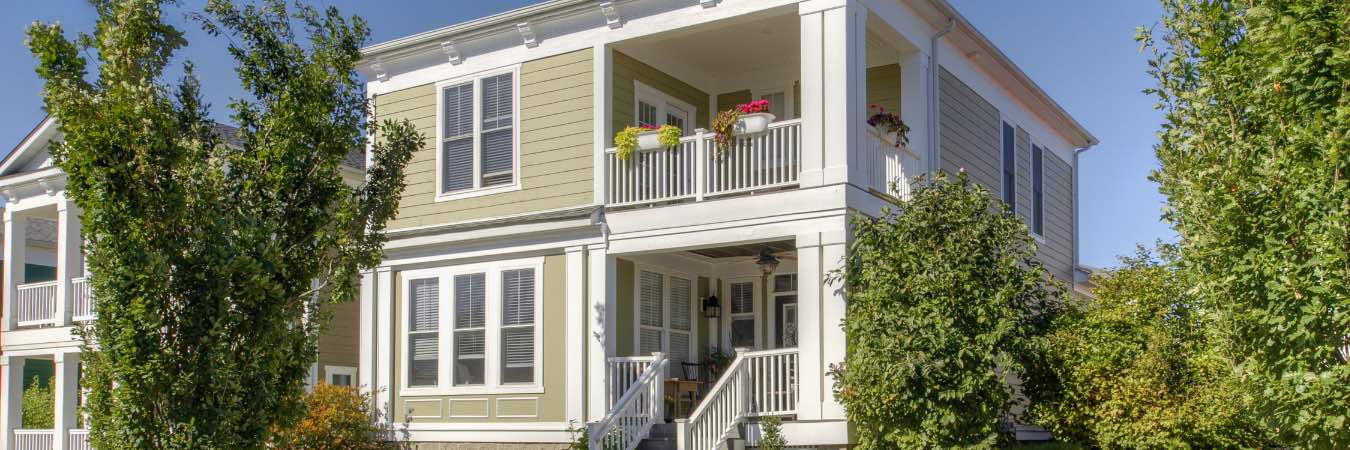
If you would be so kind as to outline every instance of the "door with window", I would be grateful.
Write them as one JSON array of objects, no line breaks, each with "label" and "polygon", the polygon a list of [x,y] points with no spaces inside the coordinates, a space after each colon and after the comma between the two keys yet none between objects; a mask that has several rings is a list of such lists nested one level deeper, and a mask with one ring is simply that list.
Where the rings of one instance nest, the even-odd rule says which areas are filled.
[{"label": "door with window", "polygon": [[685,136],[693,132],[692,117],[696,109],[691,105],[657,89],[635,81],[635,118],[637,126],[647,126],[658,127],[662,125],[672,125],[680,128]]},{"label": "door with window", "polygon": [[775,348],[797,348],[798,337],[797,292],[797,278],[795,274],[778,274],[773,276],[773,291],[772,295],[774,312],[773,341]]},{"label": "door with window", "polygon": [[694,310],[694,288],[691,278],[643,268],[639,273],[637,297],[639,301],[638,316],[637,348],[639,356],[646,356],[658,351],[666,353],[670,360],[668,376],[683,377],[683,363],[697,363],[694,357]]}]

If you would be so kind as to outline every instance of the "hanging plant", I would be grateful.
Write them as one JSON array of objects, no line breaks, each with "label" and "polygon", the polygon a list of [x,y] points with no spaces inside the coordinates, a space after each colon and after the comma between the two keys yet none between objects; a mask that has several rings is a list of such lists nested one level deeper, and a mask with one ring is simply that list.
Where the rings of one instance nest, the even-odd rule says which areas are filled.
[{"label": "hanging plant", "polygon": [[615,134],[614,141],[616,148],[616,156],[622,160],[629,160],[636,149],[646,150],[660,148],[670,148],[678,145],[683,133],[680,128],[669,124],[658,127],[644,124],[640,126],[629,126]]},{"label": "hanging plant", "polygon": [[875,128],[884,135],[889,134],[895,134],[895,142],[894,147],[899,148],[908,145],[909,141],[908,134],[910,127],[902,121],[898,115],[886,111],[883,107],[873,104],[868,108],[872,113],[866,122]]}]

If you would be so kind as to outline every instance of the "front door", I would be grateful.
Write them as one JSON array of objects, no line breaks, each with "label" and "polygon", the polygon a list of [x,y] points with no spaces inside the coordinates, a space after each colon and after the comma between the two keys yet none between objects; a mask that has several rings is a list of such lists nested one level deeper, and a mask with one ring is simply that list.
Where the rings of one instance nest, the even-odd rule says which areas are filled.
[{"label": "front door", "polygon": [[774,290],[773,295],[774,321],[773,326],[773,343],[775,348],[797,348],[798,337],[797,290],[795,274],[776,274],[774,278],[773,286]]}]

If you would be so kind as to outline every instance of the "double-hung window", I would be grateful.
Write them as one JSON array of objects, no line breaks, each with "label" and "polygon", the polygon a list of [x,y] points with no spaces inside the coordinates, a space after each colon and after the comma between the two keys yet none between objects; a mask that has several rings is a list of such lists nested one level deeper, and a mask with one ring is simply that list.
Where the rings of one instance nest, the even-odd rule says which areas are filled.
[{"label": "double-hung window", "polygon": [[1016,212],[1016,166],[1015,135],[1014,128],[1009,124],[1004,121],[1002,129],[1002,199],[1010,212]]},{"label": "double-hung window", "polygon": [[1044,207],[1043,200],[1043,157],[1044,149],[1037,145],[1033,145],[1031,155],[1032,212],[1032,231],[1038,236],[1044,236],[1044,230],[1043,211]]},{"label": "double-hung window", "polygon": [[542,257],[461,266],[404,271],[403,302],[404,358],[407,362],[402,386],[414,394],[508,393],[539,392],[542,386],[540,377],[542,365],[541,347],[542,287],[540,282],[543,268]]},{"label": "double-hung window", "polygon": [[670,374],[680,374],[682,363],[693,362],[694,338],[694,285],[691,278],[661,272],[653,269],[644,268],[639,271],[637,291],[638,304],[637,319],[637,353],[644,356],[656,352],[665,352],[672,361]]},{"label": "double-hung window", "polygon": [[444,199],[473,194],[497,192],[518,187],[519,179],[517,72],[513,69],[438,84],[439,147],[438,152],[438,197]]},{"label": "double-hung window", "polygon": [[757,294],[756,289],[757,284],[753,281],[734,281],[729,284],[730,316],[730,322],[729,345],[733,348],[745,347],[750,348],[758,348],[758,331],[755,307]]}]

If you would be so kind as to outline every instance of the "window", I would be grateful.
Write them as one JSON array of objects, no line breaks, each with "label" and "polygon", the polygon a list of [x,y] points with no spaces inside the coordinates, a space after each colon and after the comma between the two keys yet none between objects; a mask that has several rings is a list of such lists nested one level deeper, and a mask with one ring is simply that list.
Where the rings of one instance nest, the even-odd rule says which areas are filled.
[{"label": "window", "polygon": [[517,186],[518,147],[517,130],[516,71],[512,70],[439,85],[440,150],[438,156],[439,194],[452,196],[476,191],[494,192]]},{"label": "window", "polygon": [[439,280],[435,278],[411,280],[409,289],[410,305],[410,315],[408,333],[408,386],[436,386],[438,382],[439,352]]},{"label": "window", "polygon": [[667,124],[679,127],[685,135],[691,134],[694,127],[690,126],[692,114],[696,111],[694,107],[666,93],[636,81],[635,82],[635,125],[642,126],[658,126]]},{"label": "window", "polygon": [[355,386],[355,380],[357,372],[356,367],[340,366],[326,366],[325,370],[327,378],[326,382],[331,385],[352,387]]},{"label": "window", "polygon": [[1044,207],[1043,200],[1043,158],[1044,148],[1033,144],[1032,149],[1031,160],[1032,166],[1031,170],[1032,196],[1032,231],[1039,236],[1043,236],[1043,211]]},{"label": "window", "polygon": [[772,322],[773,344],[776,348],[789,348],[796,347],[798,343],[797,290],[797,274],[776,274],[774,278],[771,312],[773,316]]},{"label": "window", "polygon": [[526,259],[404,271],[403,307],[406,312],[401,320],[407,344],[403,351],[409,367],[403,373],[402,387],[421,394],[541,393],[541,348],[542,287],[540,282],[543,265],[543,258]]},{"label": "window", "polygon": [[731,313],[730,338],[730,344],[731,348],[748,347],[756,347],[756,343],[755,298],[755,283],[751,281],[729,283]]},{"label": "window", "polygon": [[1015,136],[1014,128],[1010,124],[1003,122],[1002,147],[1002,199],[1006,204],[1010,212],[1016,212],[1016,175]]},{"label": "window", "polygon": [[638,276],[637,297],[639,301],[637,315],[637,347],[639,355],[648,355],[653,352],[665,352],[671,361],[670,373],[679,375],[682,362],[693,362],[694,289],[692,281],[688,278],[647,269],[640,269]]}]

